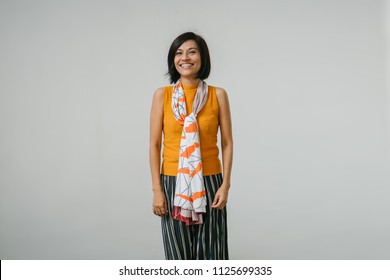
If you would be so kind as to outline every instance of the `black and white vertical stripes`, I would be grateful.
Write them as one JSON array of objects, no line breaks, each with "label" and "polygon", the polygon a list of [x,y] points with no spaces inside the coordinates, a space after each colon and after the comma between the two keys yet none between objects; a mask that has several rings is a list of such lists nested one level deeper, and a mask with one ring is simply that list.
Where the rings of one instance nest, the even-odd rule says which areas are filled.
[{"label": "black and white vertical stripes", "polygon": [[222,182],[222,174],[215,174],[217,175],[204,176],[204,183],[206,191],[207,199],[206,213],[203,217],[203,224],[187,226],[184,222],[172,219],[173,203],[175,191],[176,176],[161,175],[161,180],[168,205],[168,215],[162,218],[161,222],[165,256],[167,260],[225,260],[229,259],[228,250],[227,219],[226,206],[223,210],[211,208],[215,195]]}]

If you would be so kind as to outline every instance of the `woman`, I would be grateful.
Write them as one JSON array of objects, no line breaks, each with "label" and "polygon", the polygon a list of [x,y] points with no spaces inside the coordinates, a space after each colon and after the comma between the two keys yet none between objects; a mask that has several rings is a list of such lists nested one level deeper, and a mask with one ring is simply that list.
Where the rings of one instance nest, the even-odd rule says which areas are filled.
[{"label": "woman", "polygon": [[[230,178],[232,163],[233,144],[230,111],[227,93],[224,89],[206,85],[204,81],[209,75],[211,66],[209,53],[207,45],[202,37],[190,31],[179,36],[173,41],[168,54],[168,75],[173,86],[169,86],[157,89],[153,97],[150,120],[150,166],[152,179],[153,199],[153,213],[161,217],[163,240],[166,259],[204,259],[213,260],[228,259],[227,227],[226,222],[226,206],[230,184]],[[218,126],[221,134],[222,167],[219,158],[219,150],[217,146]],[[161,165],[160,160],[162,141],[162,134],[164,139],[162,156],[163,160]]]}]

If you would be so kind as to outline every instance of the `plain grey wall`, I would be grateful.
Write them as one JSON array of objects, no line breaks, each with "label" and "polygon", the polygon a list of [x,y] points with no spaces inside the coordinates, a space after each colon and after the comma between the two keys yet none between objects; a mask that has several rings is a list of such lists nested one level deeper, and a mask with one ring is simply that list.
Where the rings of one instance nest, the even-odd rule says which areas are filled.
[{"label": "plain grey wall", "polygon": [[228,206],[230,251],[232,259],[390,259],[390,206],[389,105],[386,87],[389,83],[386,77],[386,27],[385,2],[369,0],[290,0],[256,1],[118,0],[102,1],[0,0],[0,259],[163,259],[163,252],[159,220],[151,213],[151,190],[148,163],[149,114],[151,98],[155,89],[168,83],[164,77],[167,51],[172,40],[181,33],[188,30],[200,33],[208,42],[212,58],[212,73],[207,83],[226,88],[230,97],[234,129],[235,153],[232,183]]}]

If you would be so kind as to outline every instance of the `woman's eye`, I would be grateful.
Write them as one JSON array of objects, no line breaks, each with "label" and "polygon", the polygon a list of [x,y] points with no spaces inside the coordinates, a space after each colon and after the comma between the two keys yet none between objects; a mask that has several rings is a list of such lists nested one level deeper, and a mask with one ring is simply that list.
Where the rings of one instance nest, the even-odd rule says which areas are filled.
[{"label": "woman's eye", "polygon": [[197,51],[191,51],[188,53],[193,54],[197,53],[195,52]]},{"label": "woman's eye", "polygon": [[176,55],[181,55],[182,53],[181,52],[177,52]]}]

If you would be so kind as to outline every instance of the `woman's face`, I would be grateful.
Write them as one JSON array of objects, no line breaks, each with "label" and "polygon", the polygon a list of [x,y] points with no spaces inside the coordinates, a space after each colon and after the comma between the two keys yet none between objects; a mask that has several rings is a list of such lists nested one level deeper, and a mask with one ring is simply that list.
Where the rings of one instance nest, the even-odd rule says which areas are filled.
[{"label": "woman's face", "polygon": [[181,76],[182,77],[193,79],[197,77],[198,72],[200,71],[201,65],[201,58],[198,46],[194,40],[188,40],[181,45],[176,52],[174,61],[176,69]]}]

